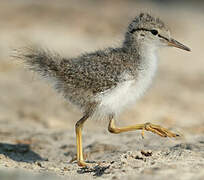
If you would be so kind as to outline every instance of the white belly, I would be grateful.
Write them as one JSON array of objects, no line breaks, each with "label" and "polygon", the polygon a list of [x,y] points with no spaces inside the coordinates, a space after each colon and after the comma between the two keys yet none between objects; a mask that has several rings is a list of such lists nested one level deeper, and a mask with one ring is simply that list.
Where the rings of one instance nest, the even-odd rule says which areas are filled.
[{"label": "white belly", "polygon": [[[157,67],[157,59],[155,55],[153,59],[153,57],[151,57],[151,61],[146,61],[149,63],[146,66],[145,70],[141,70],[138,75],[137,79],[128,80],[124,82],[121,83],[116,87],[115,88],[103,93],[98,97],[100,101],[97,112],[98,115],[103,116],[110,114],[114,114],[116,115],[130,105],[135,103],[138,98],[142,96],[151,83]],[[127,74],[125,75],[124,73],[124,76],[128,76]]]}]

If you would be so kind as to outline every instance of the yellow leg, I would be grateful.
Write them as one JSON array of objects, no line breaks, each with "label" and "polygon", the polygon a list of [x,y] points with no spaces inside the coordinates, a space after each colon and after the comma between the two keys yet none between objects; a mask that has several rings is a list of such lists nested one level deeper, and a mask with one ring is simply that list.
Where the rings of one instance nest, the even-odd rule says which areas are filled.
[{"label": "yellow leg", "polygon": [[76,133],[77,147],[77,162],[79,166],[85,166],[83,167],[87,166],[87,165],[84,160],[83,154],[82,143],[82,133],[83,123],[87,120],[89,116],[87,115],[84,116],[76,123],[75,128]]},{"label": "yellow leg", "polygon": [[114,119],[111,116],[108,128],[109,132],[117,134],[119,133],[131,131],[138,130],[142,130],[142,137],[144,133],[144,130],[153,132],[153,133],[157,134],[162,137],[176,137],[180,136],[180,135],[170,132],[169,130],[158,125],[153,124],[149,123],[133,125],[134,126],[128,126],[120,128],[115,127]]}]

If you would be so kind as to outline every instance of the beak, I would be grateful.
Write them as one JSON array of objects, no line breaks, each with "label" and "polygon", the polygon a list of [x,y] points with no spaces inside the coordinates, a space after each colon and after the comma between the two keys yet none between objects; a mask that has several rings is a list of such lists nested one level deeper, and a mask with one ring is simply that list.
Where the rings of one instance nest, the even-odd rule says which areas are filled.
[{"label": "beak", "polygon": [[167,40],[168,42],[168,46],[172,46],[178,48],[188,51],[191,51],[191,49],[184,45],[172,38],[171,38]]}]

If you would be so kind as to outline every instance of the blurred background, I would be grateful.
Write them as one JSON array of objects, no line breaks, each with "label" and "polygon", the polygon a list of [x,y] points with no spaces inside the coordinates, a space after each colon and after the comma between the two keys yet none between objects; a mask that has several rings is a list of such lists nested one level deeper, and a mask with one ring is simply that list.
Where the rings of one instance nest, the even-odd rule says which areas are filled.
[{"label": "blurred background", "polygon": [[[150,90],[146,94],[137,104],[126,111],[119,118],[117,124],[121,126],[138,123],[147,122],[157,123],[181,132],[187,136],[200,134],[204,134],[204,44],[204,1],[200,0],[112,0],[44,0],[40,1],[34,0],[0,0],[0,141],[17,143],[19,139],[27,142],[35,133],[44,132],[59,132],[63,130],[70,132],[71,141],[74,141],[74,125],[81,115],[79,111],[66,102],[47,84],[34,73],[29,72],[21,63],[10,58],[13,49],[33,43],[55,51],[66,57],[72,57],[82,53],[104,48],[110,46],[119,46],[123,40],[124,33],[131,19],[143,11],[148,12],[161,18],[167,24],[171,31],[172,37],[191,48],[192,52],[190,53],[177,49],[172,48],[162,49],[159,56],[159,66],[158,73]],[[97,132],[106,133],[107,124],[103,122],[99,122],[97,127],[95,122],[87,121],[85,128],[86,133],[97,131]]]}]

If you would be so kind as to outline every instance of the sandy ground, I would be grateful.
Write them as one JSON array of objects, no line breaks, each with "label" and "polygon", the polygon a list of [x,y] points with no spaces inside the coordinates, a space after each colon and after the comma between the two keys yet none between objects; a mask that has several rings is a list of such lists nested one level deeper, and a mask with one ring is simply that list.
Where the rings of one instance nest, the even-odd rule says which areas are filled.
[{"label": "sandy ground", "polygon": [[[89,0],[51,1],[45,1],[41,2],[20,0],[11,2],[1,0],[0,13],[0,124],[0,180],[35,179],[109,179],[117,180],[150,179],[204,179],[204,173],[204,71],[203,48],[204,36],[203,32],[204,26],[204,15],[201,10],[194,7],[168,6],[160,6],[153,4],[139,3],[135,1],[93,1]],[[94,122],[88,121],[85,126],[83,136],[84,148],[87,158],[94,167],[90,169],[79,168],[75,162],[76,151],[74,125],[81,115],[79,111],[66,102],[47,84],[36,75],[26,70],[23,65],[13,60],[9,57],[13,48],[20,47],[30,43],[38,44],[54,50],[67,57],[75,56],[83,52],[90,51],[110,45],[118,46],[123,39],[123,32],[131,19],[142,10],[153,12],[167,22],[175,38],[192,48],[193,52],[189,53],[175,49],[168,49],[160,51],[160,58],[158,74],[150,91],[133,107],[124,112],[118,119],[117,124],[120,126],[146,122],[156,123],[183,134],[183,138],[174,140],[161,138],[145,131],[145,139],[141,138],[141,132],[133,132],[116,135],[107,132],[107,122]]]}]

